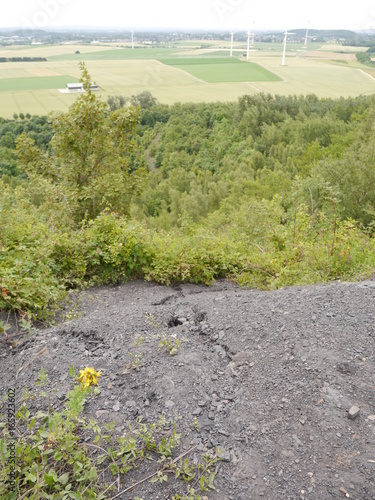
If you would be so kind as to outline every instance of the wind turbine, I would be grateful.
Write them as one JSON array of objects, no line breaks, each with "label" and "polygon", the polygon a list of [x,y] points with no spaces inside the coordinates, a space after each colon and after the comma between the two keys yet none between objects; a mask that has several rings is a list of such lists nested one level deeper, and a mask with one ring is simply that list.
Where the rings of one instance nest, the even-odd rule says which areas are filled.
[{"label": "wind turbine", "polygon": [[249,61],[250,44],[250,39],[251,33],[249,30],[247,33],[247,61]]},{"label": "wind turbine", "polygon": [[282,66],[285,66],[285,58],[286,52],[287,36],[289,35],[293,35],[296,33],[293,33],[286,31],[284,34],[283,55],[282,58]]},{"label": "wind turbine", "polygon": [[134,32],[132,29],[131,33],[132,43],[132,48],[134,51]]},{"label": "wind turbine", "polygon": [[234,56],[233,55],[233,39],[235,32],[231,32],[231,40],[230,53],[230,57]]},{"label": "wind turbine", "polygon": [[255,40],[255,20],[253,23],[252,38],[252,45],[254,48]]},{"label": "wind turbine", "polygon": [[307,48],[308,41],[309,35],[308,37],[309,25],[309,21],[308,24],[306,31],[305,39],[304,48]]}]

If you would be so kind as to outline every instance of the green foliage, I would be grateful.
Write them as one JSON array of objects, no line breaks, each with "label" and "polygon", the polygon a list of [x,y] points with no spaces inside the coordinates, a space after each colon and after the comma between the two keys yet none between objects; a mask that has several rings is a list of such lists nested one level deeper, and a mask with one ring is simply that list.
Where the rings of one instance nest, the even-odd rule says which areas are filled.
[{"label": "green foliage", "polygon": [[13,206],[2,224],[2,245],[0,249],[0,288],[4,291],[0,296],[0,308],[7,308],[26,312],[32,315],[47,319],[60,307],[63,300],[68,297],[65,290],[90,284],[113,283],[129,277],[141,276],[143,268],[150,259],[150,251],[147,240],[147,233],[141,226],[132,224],[123,219],[119,219],[116,215],[105,212],[94,220],[86,223],[75,231],[68,225],[59,228],[53,225],[54,221],[52,216],[46,220],[39,220],[35,206],[28,212],[29,204],[24,207]]},{"label": "green foliage", "polygon": [[369,50],[364,52],[360,52],[356,53],[356,59],[361,63],[370,66],[375,66],[375,64],[372,60],[371,53],[372,55],[373,51],[370,51],[370,48]]},{"label": "green foliage", "polygon": [[[203,283],[209,284],[218,277],[237,277],[240,283],[265,288],[316,282],[334,279],[346,279],[371,273],[375,265],[374,240],[353,221],[341,221],[340,206],[335,200],[335,208],[327,195],[324,212],[313,205],[309,209],[298,201],[285,214],[280,200],[223,204],[220,210],[208,217],[203,226],[185,222],[180,229],[151,231],[139,224],[135,224],[113,214],[105,212],[77,230],[65,228],[63,233],[56,229],[52,234],[47,231],[47,224],[40,224],[35,235],[35,225],[23,233],[20,241],[16,242],[18,226],[5,227],[5,244],[0,255],[1,280],[0,286],[3,290],[0,300],[1,307],[21,310],[44,318],[61,304],[68,288],[93,284],[115,282],[137,276],[167,284],[175,281]],[[26,215],[20,227],[27,229]],[[25,257],[25,247],[29,251]]]},{"label": "green foliage", "polygon": [[[37,124],[37,118],[0,122],[0,154],[13,154],[16,141],[20,163],[13,168],[22,170],[28,178],[4,176],[1,180],[0,221],[0,309],[18,310],[30,316],[49,319],[69,296],[68,290],[96,284],[115,283],[132,278],[143,278],[167,284],[177,281],[210,284],[220,276],[234,279],[245,285],[266,288],[370,275],[374,270],[373,235],[375,224],[374,129],[375,102],[373,96],[350,99],[319,99],[311,94],[307,97],[259,95],[242,97],[238,103],[158,105],[148,93],[132,97],[141,105],[139,133],[135,130],[139,109],[127,105],[126,99],[114,98],[107,105],[89,90],[76,100],[68,113],[59,114],[52,119],[53,139],[45,144],[37,144],[26,124]],[[82,65],[82,79],[87,88],[92,80]],[[146,176],[144,166],[153,161]],[[42,137],[46,121],[40,123]]]},{"label": "green foliage", "polygon": [[[17,459],[15,466],[16,492],[9,492],[8,479],[12,465],[8,460],[7,444],[10,436],[5,423],[0,424],[0,498],[28,498],[32,500],[39,498],[64,499],[106,499],[114,487],[115,483],[107,484],[100,479],[108,469],[116,479],[128,474],[147,460],[156,462],[156,469],[151,478],[151,482],[169,482],[168,475],[188,483],[196,477],[202,492],[214,488],[215,472],[211,469],[220,458],[219,452],[204,455],[202,462],[194,463],[179,457],[173,459],[173,452],[178,447],[180,439],[176,424],[171,425],[160,415],[157,422],[145,424],[141,419],[123,435],[118,437],[113,436],[115,423],[105,425],[105,435],[99,424],[92,420],[87,422],[83,415],[84,405],[88,398],[93,397],[91,388],[76,383],[68,393],[64,410],[51,410],[48,378],[42,367],[37,387],[44,387],[37,396],[48,398],[48,412],[40,409],[32,416],[27,406],[27,401],[36,397],[30,393],[24,393],[23,402],[16,414],[17,428],[23,431],[15,443],[15,451]],[[188,498],[201,499],[188,484]],[[76,375],[72,365],[68,373],[72,379]],[[88,442],[87,435],[93,436],[93,442]],[[124,492],[134,488],[131,480],[130,485]]]},{"label": "green foliage", "polygon": [[128,99],[120,95],[116,95],[114,96],[109,96],[107,100],[107,104],[110,111],[112,112],[117,110],[118,109],[122,109],[127,104],[128,100]]},{"label": "green foliage", "polygon": [[79,222],[85,218],[93,218],[106,208],[110,208],[123,214],[127,213],[130,195],[138,190],[141,182],[142,172],[129,175],[129,154],[131,150],[139,111],[133,107],[124,108],[108,113],[106,104],[90,91],[91,78],[82,62],[82,77],[85,93],[76,100],[68,112],[56,115],[53,120],[54,133],[50,153],[46,154],[37,147],[32,139],[23,134],[17,140],[17,152],[21,167],[35,185],[41,177],[58,186],[67,203],[75,221]]},{"label": "green foliage", "polygon": [[163,332],[161,334],[161,339],[158,345],[159,350],[163,348],[169,352],[170,356],[174,356],[177,354],[181,344],[180,343],[179,339],[177,338],[173,335],[169,337]]},{"label": "green foliage", "polygon": [[[17,425],[24,429],[22,436],[16,441],[16,483],[18,496],[25,495],[31,499],[42,497],[47,498],[105,498],[100,493],[96,484],[97,474],[95,464],[79,441],[79,433],[80,417],[89,390],[84,391],[77,384],[67,395],[67,402],[66,409],[61,412],[48,413],[40,410],[32,417],[25,401],[16,413]],[[0,494],[2,498],[7,492],[7,474],[9,474],[9,465],[7,461],[7,453],[3,453],[1,458],[2,466],[0,473]],[[3,427],[0,439],[0,447],[4,450],[8,437],[7,430]],[[48,379],[42,369],[39,379],[39,384],[48,385]],[[49,398],[46,393],[42,391],[41,396],[45,395]]]},{"label": "green foliage", "polygon": [[[357,279],[375,274],[375,220],[374,127],[375,101],[373,97],[339,100],[262,95],[242,97],[237,104],[158,105],[149,95],[140,95],[140,128],[136,131],[139,110],[114,99],[108,106],[87,90],[67,113],[58,115],[52,120],[54,136],[48,140],[48,122],[41,123],[40,137],[26,126],[38,120],[26,116],[15,121],[0,121],[0,166],[5,165],[0,183],[0,308],[21,312],[20,328],[31,333],[31,318],[51,319],[69,297],[69,290],[99,284],[116,283],[133,278],[143,278],[165,284],[180,282],[211,283],[222,276],[244,285],[268,290],[296,284],[302,285],[340,279]],[[112,488],[97,481],[104,469],[116,476],[127,474],[150,457],[157,464],[152,481],[166,483],[172,477],[186,481],[187,493],[174,499],[200,500],[200,493],[214,489],[216,452],[203,458],[203,463],[193,464],[185,455],[172,459],[181,438],[175,427],[162,420],[147,424],[140,421],[123,436],[113,438],[113,424],[103,429],[94,421],[87,423],[82,416],[86,399],[93,395],[76,384],[68,394],[64,410],[51,409],[47,375],[42,370],[37,385],[41,397],[48,397],[49,411],[31,415],[25,403],[16,415],[23,432],[17,448],[19,496],[30,498],[105,498]],[[176,355],[180,347],[180,339],[161,333],[159,348]],[[10,470],[2,453],[0,476],[0,497],[5,494],[4,478]],[[130,369],[140,367],[142,355],[130,353]],[[92,81],[83,65],[82,76],[86,89]],[[9,325],[0,321],[0,336],[6,338]],[[1,425],[0,449],[4,451],[6,431]],[[92,443],[83,442],[82,437],[86,431],[94,435]],[[20,163],[13,163],[15,142]],[[147,176],[143,167],[154,158]],[[133,347],[141,347],[142,338],[137,338]],[[77,377],[73,366],[68,375]],[[147,321],[155,327],[152,316]]]},{"label": "green foliage", "polygon": [[137,95],[133,95],[130,99],[131,104],[134,106],[139,106],[143,109],[148,109],[153,107],[157,105],[159,103],[158,102],[155,97],[154,98],[150,92],[145,90]]},{"label": "green foliage", "polygon": [[21,134],[25,133],[32,138],[41,150],[47,149],[52,136],[52,132],[51,125],[46,117],[42,117],[36,116],[32,117],[27,113],[26,119],[18,120],[18,115],[14,113],[14,120],[10,120],[0,119],[0,177],[4,176],[15,177],[20,177],[21,173],[17,166],[17,161],[15,149],[15,143],[17,139]]},{"label": "green foliage", "polygon": [[32,311],[40,317],[44,317],[57,308],[66,295],[65,289],[62,282],[55,276],[49,250],[49,240],[56,232],[55,226],[59,211],[55,211],[55,216],[46,217],[45,213],[41,218],[36,206],[26,197],[24,189],[18,187],[15,191],[0,181],[1,189],[3,196],[0,202],[0,226],[1,230],[0,251],[0,285],[2,292],[0,299],[0,309],[7,308],[27,312]]},{"label": "green foliage", "polygon": [[0,320],[0,335],[5,337],[7,336],[7,332],[10,328],[11,330],[11,325],[7,323],[6,323],[2,320]]}]

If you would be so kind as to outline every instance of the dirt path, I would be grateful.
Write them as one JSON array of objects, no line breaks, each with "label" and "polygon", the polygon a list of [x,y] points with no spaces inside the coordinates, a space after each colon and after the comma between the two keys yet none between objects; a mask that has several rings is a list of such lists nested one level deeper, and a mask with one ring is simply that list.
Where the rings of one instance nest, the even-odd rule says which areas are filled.
[{"label": "dirt path", "polygon": [[157,146],[161,135],[162,134],[158,133],[153,140],[150,146],[150,147],[147,148],[145,152],[147,162],[149,166],[149,170],[152,171],[155,169],[155,164],[154,157],[151,157],[150,154],[150,149],[152,145],[156,145]]},{"label": "dirt path", "polygon": [[[82,317],[38,333],[12,351],[0,343],[0,374],[3,391],[15,384],[19,395],[25,387],[34,388],[41,365],[58,390],[55,401],[69,388],[68,368],[72,362],[77,370],[91,365],[103,372],[101,394],[85,408],[85,414],[104,422],[114,421],[117,429],[122,429],[141,414],[147,422],[159,413],[172,420],[179,414],[178,428],[182,435],[182,444],[178,454],[197,444],[193,456],[220,445],[225,449],[224,460],[220,464],[216,481],[216,492],[206,494],[209,499],[236,500],[263,499],[329,499],[350,498],[358,500],[375,500],[375,279],[357,283],[342,283],[285,289],[272,292],[245,290],[226,282],[218,282],[212,287],[189,285],[164,287],[139,281],[118,286],[93,289],[84,295],[83,304],[85,312]],[[135,495],[147,500],[172,498],[180,486],[170,483],[165,486],[146,483],[121,498],[129,500]],[[157,350],[161,331],[180,340],[181,346],[176,357]],[[142,355],[140,371],[123,371],[130,359],[130,353]],[[360,408],[360,415],[350,420],[348,411],[353,405]],[[142,345],[134,348],[134,340],[138,334],[143,337]],[[149,470],[142,470],[138,479],[147,476],[154,466],[151,462]]]}]

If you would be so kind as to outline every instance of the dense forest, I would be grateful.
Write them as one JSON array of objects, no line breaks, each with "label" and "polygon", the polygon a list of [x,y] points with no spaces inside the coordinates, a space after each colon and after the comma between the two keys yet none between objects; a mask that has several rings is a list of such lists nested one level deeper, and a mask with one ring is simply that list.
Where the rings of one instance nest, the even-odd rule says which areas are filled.
[{"label": "dense forest", "polygon": [[[68,112],[46,117],[15,116],[14,120],[0,119],[0,308],[14,310],[34,318],[47,319],[69,296],[69,291],[94,284],[118,282],[125,279],[139,277],[160,282],[189,281],[210,284],[215,278],[226,277],[247,286],[269,289],[291,285],[364,277],[375,273],[375,128],[375,96],[320,100],[315,95],[297,96],[245,95],[234,103],[161,105],[147,91],[131,98],[113,97],[106,103],[89,91],[77,98]],[[82,80],[88,89],[90,77],[83,66]]]}]

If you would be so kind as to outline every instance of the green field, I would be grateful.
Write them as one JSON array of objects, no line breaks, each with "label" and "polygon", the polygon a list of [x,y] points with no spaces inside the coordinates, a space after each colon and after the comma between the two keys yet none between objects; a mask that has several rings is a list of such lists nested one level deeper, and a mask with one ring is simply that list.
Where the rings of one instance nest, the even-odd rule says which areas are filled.
[{"label": "green field", "polygon": [[18,78],[6,78],[0,79],[0,92],[36,90],[40,90],[61,88],[65,88],[67,83],[74,83],[80,81],[76,78],[68,75],[64,75],[62,76],[32,77]]},{"label": "green field", "polygon": [[[0,57],[47,57],[47,62],[9,62],[0,64],[0,116],[12,117],[14,113],[46,114],[51,111],[66,111],[78,96],[74,94],[62,94],[57,91],[70,81],[75,83],[80,77],[79,61],[84,60],[92,77],[100,86],[100,94],[105,101],[109,95],[130,96],[148,89],[161,103],[192,102],[233,101],[245,94],[267,93],[284,95],[313,93],[320,97],[344,97],[375,93],[375,72],[354,60],[344,64],[335,63],[336,53],[350,52],[355,49],[330,44],[319,48],[319,44],[310,44],[310,57],[304,57],[301,44],[289,44],[285,66],[281,66],[281,44],[258,44],[250,53],[250,63],[244,60],[244,49],[234,49],[234,57],[230,58],[228,49],[224,49],[227,41],[213,41],[211,49],[194,48],[190,42],[187,47],[150,47],[133,50],[121,47],[90,45],[61,45],[17,47],[0,47]],[[325,59],[321,60],[313,55],[324,53]]]},{"label": "green field", "polygon": [[181,69],[202,80],[209,83],[232,82],[247,82],[270,81],[281,81],[281,78],[267,70],[258,64],[242,61],[236,58],[202,58],[194,57],[196,58],[163,59],[159,60],[163,63]]}]

